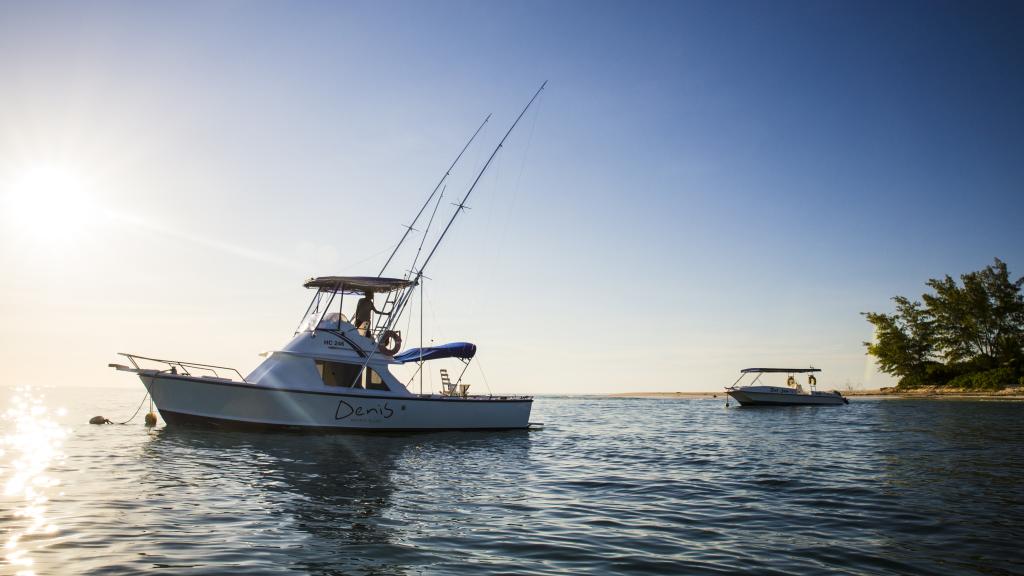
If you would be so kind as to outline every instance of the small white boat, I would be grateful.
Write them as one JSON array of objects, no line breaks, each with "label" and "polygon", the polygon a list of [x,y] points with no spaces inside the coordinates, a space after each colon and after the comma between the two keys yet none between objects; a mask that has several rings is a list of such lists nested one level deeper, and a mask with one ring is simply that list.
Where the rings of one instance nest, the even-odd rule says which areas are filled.
[{"label": "small white boat", "polygon": [[[348,431],[412,431],[528,429],[533,397],[526,396],[470,395],[461,374],[453,384],[442,369],[442,391],[422,394],[423,362],[452,357],[463,362],[462,374],[476,353],[476,345],[463,342],[414,349],[401,353],[399,322],[418,286],[422,286],[423,272],[458,215],[465,209],[468,198],[510,134],[543,89],[543,84],[503,136],[421,263],[422,241],[404,278],[381,277],[431,202],[436,203],[422,236],[425,240],[445,191],[440,187],[482,127],[482,123],[427,199],[376,277],[328,276],[309,279],[304,286],[317,291],[289,344],[267,354],[267,358],[246,377],[233,368],[123,354],[131,365],[109,364],[115,369],[138,374],[167,425],[198,423],[223,427]],[[421,383],[420,393],[415,394],[389,370],[393,366],[415,362]],[[353,322],[344,314],[345,295],[359,295],[358,305],[349,308]],[[385,299],[378,310],[375,297]]]},{"label": "small white boat", "polygon": [[[836,391],[816,391],[816,378],[813,373],[820,372],[820,369],[810,368],[748,368],[741,370],[741,377],[729,387],[725,389],[727,394],[744,406],[822,405],[835,405],[848,404],[848,400]],[[759,384],[762,374],[781,373],[788,375],[785,387]],[[795,374],[808,374],[808,391],[797,382]],[[757,374],[749,385],[738,386],[748,374]]]}]

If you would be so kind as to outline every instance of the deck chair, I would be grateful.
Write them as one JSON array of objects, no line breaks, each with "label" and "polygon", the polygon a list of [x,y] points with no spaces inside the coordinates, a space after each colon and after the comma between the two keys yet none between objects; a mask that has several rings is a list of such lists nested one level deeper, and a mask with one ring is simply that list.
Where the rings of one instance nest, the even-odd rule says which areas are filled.
[{"label": "deck chair", "polygon": [[444,396],[454,396],[456,392],[456,385],[451,382],[449,375],[446,369],[440,369],[441,380],[443,389],[441,393]]}]

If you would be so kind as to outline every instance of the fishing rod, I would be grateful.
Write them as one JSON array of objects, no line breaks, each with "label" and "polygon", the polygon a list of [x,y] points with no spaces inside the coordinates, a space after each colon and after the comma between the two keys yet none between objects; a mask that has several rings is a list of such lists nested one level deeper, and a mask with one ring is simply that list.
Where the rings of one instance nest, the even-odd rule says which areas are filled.
[{"label": "fishing rod", "polygon": [[378,274],[380,278],[408,236],[410,232],[414,230],[416,223],[437,192],[445,181],[450,175],[451,171],[490,118],[492,114],[488,114],[484,120],[464,146],[435,187],[428,198],[424,203],[410,225],[406,226],[406,230],[391,254]]}]

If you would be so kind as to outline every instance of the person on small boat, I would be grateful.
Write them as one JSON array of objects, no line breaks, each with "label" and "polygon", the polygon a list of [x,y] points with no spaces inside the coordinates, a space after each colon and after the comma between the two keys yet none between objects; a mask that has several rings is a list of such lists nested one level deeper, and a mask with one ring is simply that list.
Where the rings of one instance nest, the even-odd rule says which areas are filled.
[{"label": "person on small boat", "polygon": [[362,298],[358,300],[355,313],[353,317],[353,325],[364,335],[369,335],[373,312],[384,315],[389,314],[375,308],[373,300],[375,294],[371,291],[367,290]]}]

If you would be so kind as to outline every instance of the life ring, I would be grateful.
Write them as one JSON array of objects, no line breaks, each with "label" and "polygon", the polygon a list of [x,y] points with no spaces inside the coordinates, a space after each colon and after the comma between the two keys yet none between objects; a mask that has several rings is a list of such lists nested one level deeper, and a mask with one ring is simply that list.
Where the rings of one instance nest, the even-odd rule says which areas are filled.
[{"label": "life ring", "polygon": [[816,378],[814,375],[810,375],[808,379],[808,382],[810,386],[815,386],[816,384]]},{"label": "life ring", "polygon": [[402,342],[401,336],[398,332],[389,330],[385,332],[378,348],[380,352],[389,356],[392,356],[400,350]]},{"label": "life ring", "polygon": [[793,387],[796,385],[796,381],[794,377],[795,376],[790,375],[787,380],[787,382],[786,382],[788,386]]}]

